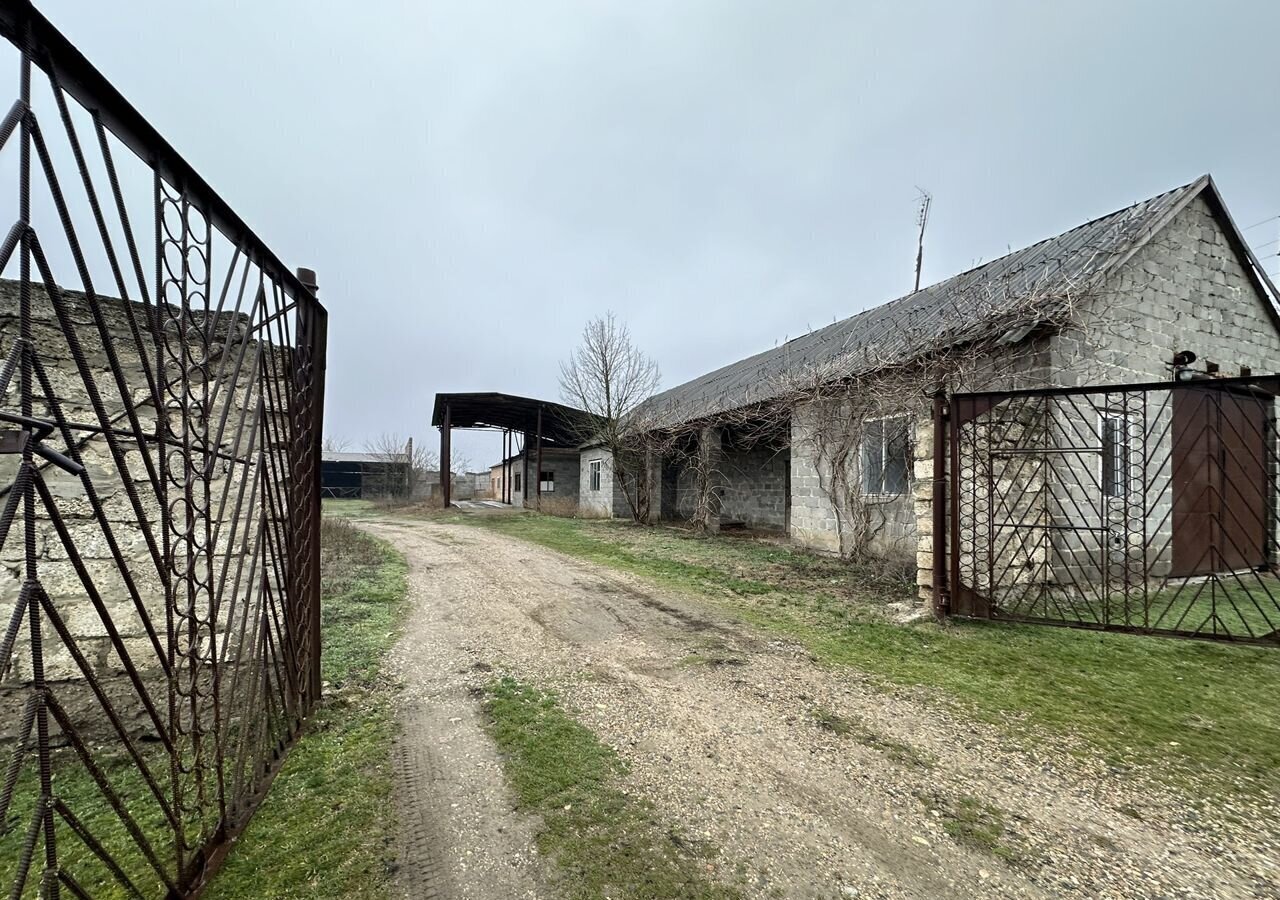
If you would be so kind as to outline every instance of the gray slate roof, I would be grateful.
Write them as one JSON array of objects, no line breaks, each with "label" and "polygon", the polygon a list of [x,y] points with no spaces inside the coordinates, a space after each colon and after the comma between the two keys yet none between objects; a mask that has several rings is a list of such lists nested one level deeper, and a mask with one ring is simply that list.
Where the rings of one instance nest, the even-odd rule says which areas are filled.
[{"label": "gray slate roof", "polygon": [[679,424],[776,398],[787,377],[834,366],[851,376],[889,364],[907,362],[930,349],[957,345],[984,335],[993,325],[1008,330],[1018,326],[1007,317],[1016,314],[1026,326],[1044,320],[1055,300],[1085,284],[1096,283],[1116,264],[1126,258],[1212,181],[1206,175],[1194,182],[1140,202],[920,290],[812,332],[662,392],[646,402],[643,417],[649,427]]}]

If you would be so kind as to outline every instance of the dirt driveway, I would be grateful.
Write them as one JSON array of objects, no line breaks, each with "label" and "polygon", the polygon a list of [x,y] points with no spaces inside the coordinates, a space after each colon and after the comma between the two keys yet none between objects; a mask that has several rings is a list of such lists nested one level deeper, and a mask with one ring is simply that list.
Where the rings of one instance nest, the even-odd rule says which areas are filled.
[{"label": "dirt driveway", "polygon": [[[968,720],[933,697],[884,688],[854,672],[818,667],[799,646],[765,637],[687,597],[668,595],[634,578],[477,528],[424,522],[374,521],[360,524],[402,549],[410,563],[413,612],[391,663],[406,686],[400,700],[404,733],[396,749],[397,797],[406,831],[399,850],[404,896],[480,898],[551,897],[547,865],[532,845],[537,823],[515,812],[495,750],[484,731],[477,689],[503,671],[558,692],[565,707],[630,763],[629,789],[651,800],[667,823],[721,848],[712,876],[761,898],[1179,897],[1280,897],[1277,834],[1232,835],[1184,804],[1128,783],[1121,775],[1037,741],[1035,753],[1019,749],[998,729]],[[995,816],[1004,829],[993,841],[969,833],[965,823],[988,826]]]}]

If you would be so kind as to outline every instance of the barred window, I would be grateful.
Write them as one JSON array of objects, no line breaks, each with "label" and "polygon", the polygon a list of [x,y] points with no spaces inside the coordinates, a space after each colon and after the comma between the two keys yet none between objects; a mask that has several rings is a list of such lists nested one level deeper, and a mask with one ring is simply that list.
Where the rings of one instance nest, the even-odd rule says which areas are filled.
[{"label": "barred window", "polygon": [[1125,497],[1129,487],[1129,477],[1128,464],[1130,456],[1130,443],[1126,418],[1109,415],[1102,418],[1101,427],[1101,450],[1102,458],[1101,481],[1102,492],[1105,497]]}]

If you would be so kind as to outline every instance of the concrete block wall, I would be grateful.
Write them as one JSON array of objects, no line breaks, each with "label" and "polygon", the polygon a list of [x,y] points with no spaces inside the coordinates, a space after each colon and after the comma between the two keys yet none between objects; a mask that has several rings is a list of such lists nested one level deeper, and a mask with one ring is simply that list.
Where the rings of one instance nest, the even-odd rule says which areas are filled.
[{"label": "concrete block wall", "polygon": [[[790,454],[789,448],[758,443],[748,446],[735,445],[731,439],[722,442],[716,469],[715,488],[718,498],[721,523],[740,523],[752,528],[785,529],[787,525]],[[696,515],[699,491],[696,467],[688,464],[678,464],[676,476],[675,511],[664,511],[667,518],[689,521]]]},{"label": "concrete block wall", "polygon": [[[830,494],[832,482],[830,463],[819,460],[816,422],[820,420],[830,421],[832,410],[817,410],[811,402],[799,406],[792,412],[791,433],[791,448],[789,456],[791,499],[790,533],[794,542],[811,549],[833,553],[840,553],[840,522]],[[913,490],[918,481],[913,472],[906,492],[896,497],[884,496],[870,499],[867,504],[870,514],[875,517],[876,538],[872,545],[874,550],[888,558],[909,559],[915,550],[916,511]],[[917,449],[920,443],[917,434],[922,421],[918,414],[911,414],[911,446]],[[847,479],[852,486],[858,484],[857,472],[851,469]],[[819,401],[829,404],[837,401]]]},{"label": "concrete block wall", "polygon": [[[544,509],[561,514],[572,514],[578,510],[580,490],[580,454],[578,450],[554,449],[543,447],[542,470],[554,474],[554,490],[542,494]],[[515,460],[513,472],[521,472],[521,491],[515,492],[514,503],[533,509],[537,506],[538,468],[536,447],[528,449],[527,459]]]},{"label": "concrete block wall", "polygon": [[[615,478],[612,455],[607,448],[599,447],[582,450],[579,455],[579,486],[578,501],[579,515],[589,518],[631,518],[631,512],[619,479]],[[590,487],[590,463],[598,459],[601,464],[600,489],[593,492]]]},{"label": "concrete block wall", "polygon": [[1065,386],[1077,383],[1118,383],[1169,379],[1172,354],[1185,349],[1194,351],[1201,360],[1219,362],[1223,374],[1237,374],[1241,365],[1251,367],[1256,374],[1280,371],[1280,337],[1268,311],[1269,301],[1257,291],[1205,199],[1197,197],[1152,239],[1108,279],[1089,309],[1091,327],[1084,333],[1065,334],[1055,340],[1053,364]]}]

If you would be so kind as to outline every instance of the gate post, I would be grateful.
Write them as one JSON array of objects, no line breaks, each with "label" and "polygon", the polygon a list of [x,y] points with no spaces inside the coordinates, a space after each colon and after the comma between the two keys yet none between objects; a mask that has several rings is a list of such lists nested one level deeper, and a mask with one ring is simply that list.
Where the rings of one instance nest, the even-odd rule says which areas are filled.
[{"label": "gate post", "polygon": [[312,298],[299,298],[300,327],[305,322],[311,360],[311,407],[308,411],[311,429],[311,446],[305,450],[311,455],[312,483],[309,487],[307,501],[307,519],[309,554],[305,564],[309,570],[308,596],[300,599],[305,602],[309,624],[309,661],[306,713],[320,701],[322,689],[321,666],[322,643],[321,626],[321,540],[323,417],[327,358],[327,312],[313,297],[319,292],[316,274],[312,269],[298,268],[295,273],[303,285],[311,291]]},{"label": "gate post", "polygon": [[934,616],[942,620],[950,611],[950,592],[947,580],[947,542],[946,538],[947,518],[947,466],[946,462],[947,444],[947,416],[945,392],[940,389],[933,397],[933,450],[932,539],[932,599]]}]

